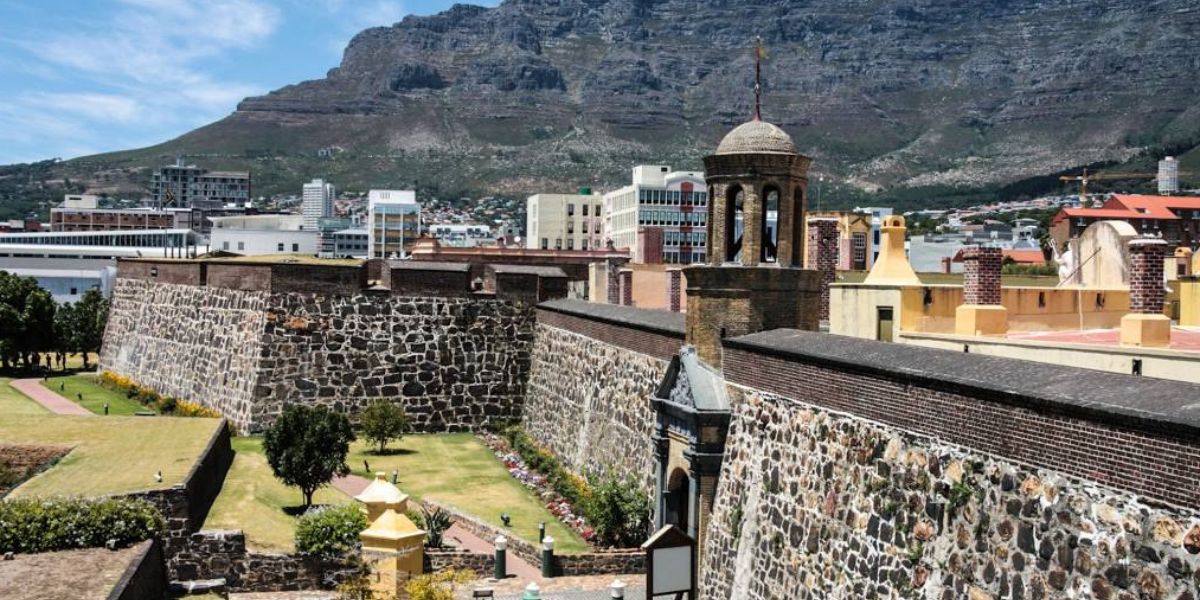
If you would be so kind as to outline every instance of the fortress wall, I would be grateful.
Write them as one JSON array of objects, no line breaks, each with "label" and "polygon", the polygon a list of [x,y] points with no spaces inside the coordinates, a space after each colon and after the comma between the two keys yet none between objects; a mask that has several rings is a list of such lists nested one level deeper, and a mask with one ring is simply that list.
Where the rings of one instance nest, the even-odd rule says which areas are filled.
[{"label": "fortress wall", "polygon": [[253,411],[251,405],[265,325],[268,293],[213,288],[122,277],[116,280],[99,362],[100,369],[126,376],[163,394],[196,401],[216,409],[240,427],[248,425]]},{"label": "fortress wall", "polygon": [[528,390],[522,420],[524,430],[566,462],[569,468],[580,473],[609,473],[636,478],[650,488],[654,475],[651,439],[655,418],[648,398],[664,377],[670,359],[683,343],[683,315],[616,306],[564,300],[539,304]]},{"label": "fortress wall", "polygon": [[402,401],[418,430],[473,430],[492,422],[519,418],[527,378],[533,337],[533,308],[525,302],[493,296],[446,297],[406,295],[401,291],[364,292],[344,279],[350,271],[340,270],[320,274],[319,290],[335,286],[339,293],[318,294],[289,291],[254,291],[265,282],[289,290],[297,289],[286,275],[271,280],[271,270],[247,265],[209,266],[208,286],[164,283],[151,278],[118,277],[99,365],[164,394],[192,400],[218,410],[244,431],[260,431],[290,402],[322,404],[353,415],[371,399],[386,398]]},{"label": "fortress wall", "polygon": [[290,293],[271,295],[266,306],[262,350],[253,397],[255,426],[267,425],[290,402],[322,404],[341,412],[358,413],[372,398],[400,399],[416,428],[427,431],[469,431],[499,420],[511,420],[520,416],[533,340],[533,310],[528,304],[492,298],[401,296],[385,292],[338,296]]},{"label": "fortress wall", "polygon": [[812,333],[781,330],[726,340],[725,371],[735,409],[701,567],[701,598],[999,598],[1195,598],[1200,584],[1200,419],[1184,408],[1196,399],[1198,386],[989,357],[971,356]]}]

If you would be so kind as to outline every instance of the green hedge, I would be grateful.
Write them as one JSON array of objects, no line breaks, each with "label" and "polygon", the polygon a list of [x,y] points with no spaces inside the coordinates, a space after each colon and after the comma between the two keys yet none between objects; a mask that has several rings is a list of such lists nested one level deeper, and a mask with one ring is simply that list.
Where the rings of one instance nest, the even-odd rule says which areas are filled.
[{"label": "green hedge", "polygon": [[359,534],[368,527],[366,516],[358,504],[319,507],[309,511],[300,517],[295,533],[295,545],[299,553],[330,558],[339,558],[357,551],[359,543]]},{"label": "green hedge", "polygon": [[0,552],[32,553],[104,546],[110,540],[123,547],[160,535],[165,531],[165,523],[159,511],[151,504],[143,500],[116,499],[53,498],[49,499],[16,499],[0,502]]}]

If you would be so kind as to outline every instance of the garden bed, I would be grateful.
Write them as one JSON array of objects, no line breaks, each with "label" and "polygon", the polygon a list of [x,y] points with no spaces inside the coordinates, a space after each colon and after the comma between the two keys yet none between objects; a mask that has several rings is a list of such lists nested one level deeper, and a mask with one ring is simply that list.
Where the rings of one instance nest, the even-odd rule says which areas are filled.
[{"label": "garden bed", "polygon": [[64,446],[53,446],[6,444],[0,444],[0,498],[29,478],[51,466],[64,456],[70,451],[70,447]]}]

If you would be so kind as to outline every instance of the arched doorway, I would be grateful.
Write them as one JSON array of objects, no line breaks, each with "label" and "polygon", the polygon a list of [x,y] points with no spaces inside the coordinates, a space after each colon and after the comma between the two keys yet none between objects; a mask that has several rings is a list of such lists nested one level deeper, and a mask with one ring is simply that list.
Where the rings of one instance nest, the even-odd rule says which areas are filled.
[{"label": "arched doorway", "polygon": [[724,262],[738,262],[743,239],[744,227],[743,217],[744,205],[744,193],[741,187],[737,185],[732,185],[727,189],[725,203],[725,236],[724,245],[725,253]]},{"label": "arched doorway", "polygon": [[666,490],[664,523],[676,525],[683,531],[689,531],[690,483],[690,478],[683,469],[677,468],[669,476]]}]

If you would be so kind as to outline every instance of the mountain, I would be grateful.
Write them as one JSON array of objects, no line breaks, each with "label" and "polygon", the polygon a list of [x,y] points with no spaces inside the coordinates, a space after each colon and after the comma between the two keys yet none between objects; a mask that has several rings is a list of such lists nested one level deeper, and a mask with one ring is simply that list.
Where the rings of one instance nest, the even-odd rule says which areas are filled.
[{"label": "mountain", "polygon": [[302,179],[325,174],[344,188],[416,184],[447,193],[527,193],[623,185],[633,164],[648,162],[695,169],[724,133],[752,115],[755,35],[761,35],[770,56],[764,66],[764,118],[785,128],[834,188],[846,194],[944,189],[948,186],[987,188],[1084,164],[1125,160],[1149,148],[1190,148],[1200,141],[1200,36],[1200,8],[1191,0],[675,0],[509,0],[496,8],[456,5],[448,11],[362,31],[350,41],[340,65],[322,79],[300,83],[242,101],[232,115],[159,146],[69,161],[69,168],[138,171],[182,154],[203,165],[254,170],[258,192],[298,192]]}]

